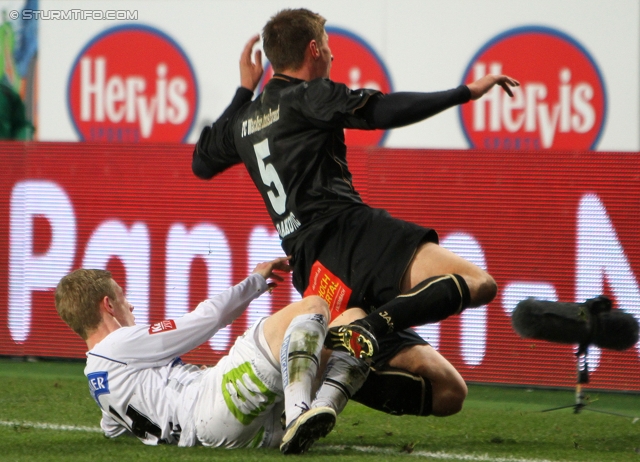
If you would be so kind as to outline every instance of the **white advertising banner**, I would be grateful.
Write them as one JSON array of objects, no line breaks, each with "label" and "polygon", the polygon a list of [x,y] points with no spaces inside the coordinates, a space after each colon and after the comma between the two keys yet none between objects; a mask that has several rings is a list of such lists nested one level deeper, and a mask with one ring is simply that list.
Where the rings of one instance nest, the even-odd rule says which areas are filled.
[{"label": "white advertising banner", "polygon": [[617,151],[640,151],[640,2],[636,0],[545,0],[529,1],[499,0],[340,0],[287,2],[278,0],[86,1],[40,0],[29,14],[39,22],[37,139],[44,141],[195,141],[202,127],[216,119],[230,101],[239,83],[238,60],[243,46],[252,35],[259,33],[270,16],[286,7],[306,7],[326,17],[331,46],[335,59],[331,77],[355,87],[364,86],[389,91],[437,91],[455,87],[489,73],[504,72],[522,83],[511,100],[497,89],[478,102],[469,103],[417,124],[388,132],[347,134],[348,143],[399,148],[555,149]]}]

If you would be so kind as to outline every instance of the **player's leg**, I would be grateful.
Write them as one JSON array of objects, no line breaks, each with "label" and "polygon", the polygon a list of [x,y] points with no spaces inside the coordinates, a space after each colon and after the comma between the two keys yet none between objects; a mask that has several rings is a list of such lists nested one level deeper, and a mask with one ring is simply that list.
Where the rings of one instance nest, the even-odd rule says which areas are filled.
[{"label": "player's leg", "polygon": [[[455,368],[430,345],[424,344],[406,347],[385,365],[378,368],[373,367],[362,387],[353,395],[353,400],[377,410],[396,415],[448,416],[459,412],[466,397],[467,389],[465,382]],[[397,393],[399,389],[403,390],[401,394]]]},{"label": "player's leg", "polygon": [[490,302],[497,294],[497,285],[488,273],[452,252],[433,242],[425,242],[418,247],[403,276],[400,284],[401,292],[398,296],[380,307],[352,325],[330,329],[331,345],[334,349],[350,351],[345,339],[349,338],[352,330],[363,328],[377,338],[391,332],[396,332],[414,326],[438,322],[469,307],[477,307]]},{"label": "player's leg", "polygon": [[[375,380],[386,385],[403,380],[409,389],[410,383],[415,391],[413,401],[417,403],[420,399],[420,383],[415,384],[417,377],[422,378],[427,386],[423,388],[428,396],[424,396],[424,409],[428,409],[428,402],[431,397],[431,414],[435,416],[449,416],[460,411],[467,394],[467,386],[459,372],[437,351],[429,345],[413,345],[401,351],[387,363],[390,368],[412,373],[414,377],[406,378],[371,374],[372,379],[367,382],[374,385]],[[485,271],[454,253],[433,242],[425,242],[419,246],[401,282],[401,291],[406,293],[430,280],[438,279],[439,275],[457,275],[455,280],[452,276],[444,280],[450,286],[449,297],[444,287],[435,287],[434,293],[430,297],[435,298],[439,295],[447,300],[453,300],[452,307],[457,303],[455,283],[463,279],[469,293],[469,307],[481,306],[490,302],[496,296],[497,286],[493,278]],[[405,408],[405,413],[410,413],[419,408],[409,403]],[[447,311],[438,311],[436,306],[436,316],[448,317]],[[407,323],[413,323],[416,321],[409,317]]]},{"label": "player's leg", "polygon": [[198,440],[205,446],[232,448],[253,447],[279,447],[283,435],[280,420],[284,405],[281,369],[277,357],[271,352],[264,335],[264,319],[250,327],[243,335],[237,338],[228,354],[221,358],[215,366],[207,369],[198,385],[199,389],[198,400],[194,409],[194,418]]},{"label": "player's leg", "polygon": [[[324,354],[328,355],[326,368],[316,396],[311,407],[331,407],[338,414],[343,410],[347,403],[360,388],[367,378],[369,371],[369,365],[363,360],[357,358],[346,352],[324,350]],[[330,326],[347,324],[366,315],[364,311],[358,308],[350,308],[330,322]]]},{"label": "player's leg", "polygon": [[335,423],[336,415],[333,409],[325,407],[311,408],[313,387],[318,371],[322,346],[326,333],[329,315],[328,306],[320,297],[311,296],[289,305],[268,318],[264,326],[264,334],[273,355],[280,358],[285,402],[286,428],[280,448],[284,454],[297,454],[305,452],[318,439],[327,435]]},{"label": "player's leg", "polygon": [[389,367],[409,372],[421,377],[430,383],[432,395],[431,414],[435,416],[447,416],[460,412],[468,391],[465,381],[456,369],[437,351],[429,345],[414,345],[403,350],[388,362]]},{"label": "player's leg", "polygon": [[[412,329],[407,330],[391,333],[380,338],[380,352],[373,357],[373,364],[371,371],[364,384],[353,397],[354,400],[371,408],[395,415],[402,415],[406,414],[424,416],[431,415],[433,397],[431,381],[410,371],[389,367],[389,361],[414,345],[429,345],[426,341]],[[403,389],[403,393],[397,393],[398,389]]]},{"label": "player's leg", "polygon": [[326,322],[328,322],[329,316],[328,304],[321,298],[317,296],[306,297],[283,308],[268,317],[264,322],[264,334],[271,351],[275,358],[279,358],[286,332],[294,319],[299,316],[307,316],[311,318],[318,314],[324,317]]},{"label": "player's leg", "polygon": [[[456,369],[439,353],[414,332],[410,330],[388,335],[380,339],[380,353],[373,357],[374,365],[365,380],[350,387],[326,381],[322,385],[318,393],[317,401],[322,396],[338,413],[346,406],[347,397],[374,409],[396,415],[408,414],[425,416],[429,415],[444,416],[454,414],[460,410],[467,393],[467,388],[463,379]],[[330,326],[352,323],[367,314],[362,310],[354,308],[347,310],[333,321]],[[332,373],[339,378],[333,382],[345,383],[348,371],[343,365],[342,374],[339,368]],[[333,371],[328,369],[327,376]],[[404,392],[397,393],[398,389]]]},{"label": "player's leg", "polygon": [[302,412],[310,407],[313,388],[318,371],[323,340],[326,332],[329,315],[327,303],[319,297],[311,296],[291,304],[277,312],[265,320],[264,329],[264,334],[273,355],[280,360],[285,400],[285,410],[287,418],[287,425],[297,418]]},{"label": "player's leg", "polygon": [[488,304],[497,295],[497,286],[494,279],[485,271],[477,266],[445,248],[433,242],[424,242],[417,249],[402,279],[400,286],[401,292],[405,293],[429,278],[442,275],[455,274],[462,276],[469,290],[469,307],[476,307]]}]

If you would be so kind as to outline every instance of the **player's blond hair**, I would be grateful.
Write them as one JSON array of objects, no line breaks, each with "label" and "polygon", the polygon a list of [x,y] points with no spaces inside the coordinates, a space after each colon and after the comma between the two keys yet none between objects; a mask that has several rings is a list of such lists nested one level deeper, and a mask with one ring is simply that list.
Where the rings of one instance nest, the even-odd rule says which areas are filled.
[{"label": "player's blond hair", "polygon": [[57,312],[64,322],[86,341],[90,332],[96,329],[101,322],[101,318],[99,306],[104,297],[108,296],[112,301],[116,299],[115,285],[110,272],[105,270],[95,269],[78,269],[63,277],[58,283],[55,294],[55,303]]},{"label": "player's blond hair", "polygon": [[284,9],[273,16],[263,29],[263,46],[265,54],[269,60],[275,73],[287,70],[299,71],[304,61],[305,51],[311,40],[315,40],[319,44],[323,43],[324,37],[324,26],[326,22],[325,18],[304,8],[298,9]]}]

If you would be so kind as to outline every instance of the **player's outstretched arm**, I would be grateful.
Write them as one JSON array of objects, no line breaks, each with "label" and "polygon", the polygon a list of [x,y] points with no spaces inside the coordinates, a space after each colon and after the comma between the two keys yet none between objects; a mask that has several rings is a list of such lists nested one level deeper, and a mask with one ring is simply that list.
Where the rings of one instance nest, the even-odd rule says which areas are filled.
[{"label": "player's outstretched arm", "polygon": [[254,269],[252,273],[257,273],[264,277],[265,281],[270,279],[273,281],[268,281],[268,285],[271,289],[277,286],[276,281],[281,282],[285,279],[280,274],[273,272],[276,270],[284,272],[290,272],[292,268],[288,263],[288,260],[292,257],[286,256],[288,257],[281,257],[268,262],[259,263]]},{"label": "player's outstretched arm", "polygon": [[471,95],[471,100],[476,100],[480,98],[496,85],[500,85],[509,96],[514,97],[510,87],[516,87],[520,85],[518,81],[506,75],[497,75],[489,74],[468,85]]},{"label": "player's outstretched arm", "polygon": [[252,61],[252,52],[255,45],[260,39],[260,34],[255,34],[246,44],[242,52],[240,60],[240,68],[241,86],[254,92],[263,74],[262,57],[261,49],[256,50],[254,54],[254,58]]}]

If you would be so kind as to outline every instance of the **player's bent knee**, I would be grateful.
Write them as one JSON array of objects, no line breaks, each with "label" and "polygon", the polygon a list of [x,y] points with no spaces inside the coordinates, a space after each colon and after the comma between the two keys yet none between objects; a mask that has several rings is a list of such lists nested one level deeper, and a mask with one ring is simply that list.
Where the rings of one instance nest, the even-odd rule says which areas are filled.
[{"label": "player's bent knee", "polygon": [[470,288],[471,292],[471,306],[474,307],[485,305],[491,302],[496,297],[498,290],[497,284],[492,276],[485,272],[481,278]]},{"label": "player's bent knee", "polygon": [[438,352],[429,345],[418,345],[404,350],[390,361],[391,365],[404,369],[420,376],[431,382],[431,393],[432,399],[431,414],[440,417],[450,416],[461,411],[468,392],[466,383],[458,371]]},{"label": "player's bent knee", "polygon": [[434,389],[433,404],[432,415],[440,417],[444,417],[453,415],[461,411],[468,392],[468,389],[464,381],[451,381],[446,388]]},{"label": "player's bent knee", "polygon": [[328,321],[330,314],[329,308],[327,303],[324,299],[319,296],[312,295],[306,297],[302,300],[303,304],[303,309],[308,313],[321,314],[327,318]]}]

